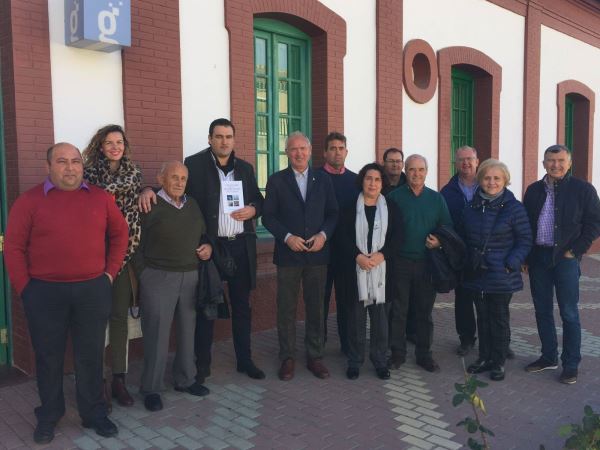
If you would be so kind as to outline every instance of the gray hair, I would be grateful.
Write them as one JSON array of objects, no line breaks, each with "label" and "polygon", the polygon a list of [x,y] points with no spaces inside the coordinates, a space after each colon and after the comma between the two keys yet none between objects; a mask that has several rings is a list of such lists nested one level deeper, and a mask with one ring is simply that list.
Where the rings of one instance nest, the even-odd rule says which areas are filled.
[{"label": "gray hair", "polygon": [[305,140],[309,147],[313,148],[312,147],[310,139],[302,132],[300,131],[295,131],[288,135],[286,139],[285,144],[285,148],[287,151],[289,141],[296,138],[301,138]]},{"label": "gray hair", "polygon": [[411,154],[413,155],[408,156],[405,161],[405,170],[408,169],[409,166],[412,161],[412,160],[418,159],[422,160],[425,164],[425,168],[428,169],[428,164],[427,160],[424,156],[417,154]]},{"label": "gray hair", "polygon": [[167,161],[162,164],[160,170],[158,174],[158,176],[164,176],[167,171],[173,166],[183,166],[186,170],[187,171],[188,170],[186,166],[180,161],[176,160],[170,160],[172,161]]},{"label": "gray hair", "polygon": [[460,151],[467,150],[472,151],[474,154],[476,158],[477,156],[477,150],[473,147],[467,145],[463,145],[455,150],[455,154],[456,154]]}]

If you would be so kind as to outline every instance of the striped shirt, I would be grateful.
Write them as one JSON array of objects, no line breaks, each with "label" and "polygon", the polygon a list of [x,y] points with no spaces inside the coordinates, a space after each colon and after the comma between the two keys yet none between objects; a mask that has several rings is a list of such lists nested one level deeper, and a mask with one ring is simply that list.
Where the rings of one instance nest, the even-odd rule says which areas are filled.
[{"label": "striped shirt", "polygon": [[555,199],[554,184],[547,179],[544,181],[544,186],[546,193],[546,200],[539,215],[537,233],[535,243],[540,246],[554,246],[554,217]]},{"label": "striped shirt", "polygon": [[[244,222],[233,219],[230,214],[225,214],[223,211],[223,196],[220,195],[219,205],[218,228],[218,237],[228,237],[243,233],[244,231]],[[220,181],[220,186],[225,181],[234,181],[234,170],[229,171],[226,175],[215,163]]]}]

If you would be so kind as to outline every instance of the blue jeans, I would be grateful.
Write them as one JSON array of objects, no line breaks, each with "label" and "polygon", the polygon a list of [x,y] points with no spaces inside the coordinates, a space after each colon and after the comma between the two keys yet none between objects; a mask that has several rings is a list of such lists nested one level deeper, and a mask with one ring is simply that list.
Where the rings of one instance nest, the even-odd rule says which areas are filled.
[{"label": "blue jeans", "polygon": [[529,274],[531,290],[535,311],[537,326],[542,346],[542,356],[548,361],[553,363],[557,362],[558,355],[557,340],[553,311],[553,291],[556,290],[556,296],[563,325],[563,339],[561,359],[563,368],[576,369],[581,360],[581,329],[578,310],[580,269],[579,262],[576,258],[571,259],[562,257],[556,264],[552,263],[552,248],[534,247],[532,259],[529,269]]}]

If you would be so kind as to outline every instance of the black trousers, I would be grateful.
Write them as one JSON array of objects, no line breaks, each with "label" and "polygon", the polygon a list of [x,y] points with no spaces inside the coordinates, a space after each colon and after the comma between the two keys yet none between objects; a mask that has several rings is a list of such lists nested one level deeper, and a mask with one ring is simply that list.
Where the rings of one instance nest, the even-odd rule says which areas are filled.
[{"label": "black trousers", "polygon": [[347,329],[348,317],[348,300],[350,297],[350,289],[352,289],[352,284],[348,279],[347,273],[343,270],[336,269],[335,263],[327,265],[327,275],[325,287],[324,306],[324,339],[327,340],[327,323],[332,290],[335,286],[335,293],[337,317],[337,324],[341,350],[346,353],[348,349],[348,333]]},{"label": "black trousers", "polygon": [[460,285],[455,288],[455,324],[457,333],[462,344],[474,344],[476,331],[476,323],[473,297]]},{"label": "black trousers", "polygon": [[399,258],[394,265],[394,282],[396,283],[397,297],[392,300],[392,314],[390,336],[391,350],[402,355],[406,355],[406,328],[409,302],[412,301],[415,308],[416,322],[416,342],[415,354],[417,359],[427,359],[432,357],[431,349],[433,337],[433,327],[432,312],[436,294],[427,272],[425,260],[411,260],[404,258]]},{"label": "black trousers", "polygon": [[[231,309],[231,322],[234,348],[238,365],[244,366],[251,361],[251,319],[250,294],[251,286],[249,262],[245,238],[238,238],[234,240],[221,240],[227,247],[236,264],[236,271],[233,277],[227,280],[229,297]],[[211,354],[213,340],[214,320],[207,320],[201,312],[197,317],[195,337],[195,344],[196,362],[199,380],[208,374],[212,359]]]},{"label": "black trousers", "polygon": [[348,332],[348,367],[355,368],[360,368],[364,362],[366,345],[367,315],[368,313],[370,323],[369,330],[369,357],[373,365],[376,369],[381,368],[385,368],[387,363],[388,339],[388,316],[387,312],[390,305],[386,303],[378,304],[372,304],[366,307],[362,302],[354,301],[347,304]]},{"label": "black trousers", "polygon": [[76,384],[76,396],[79,413],[83,420],[92,420],[106,416],[107,411],[103,396],[103,358],[106,326],[110,314],[112,294],[111,285],[107,276],[103,275],[92,280],[77,282],[49,282],[35,279],[31,279],[21,295],[35,354],[38,392],[42,404],[35,409],[37,420],[55,423],[65,414],[65,403],[63,389],[64,357],[67,339],[70,332],[72,338]]},{"label": "black trousers", "polygon": [[476,292],[478,291],[465,290],[468,297],[474,301],[477,312],[477,322],[479,342],[479,358],[484,360],[491,361],[497,365],[504,365],[507,351],[510,340],[510,327],[509,304],[513,294],[495,294]]}]

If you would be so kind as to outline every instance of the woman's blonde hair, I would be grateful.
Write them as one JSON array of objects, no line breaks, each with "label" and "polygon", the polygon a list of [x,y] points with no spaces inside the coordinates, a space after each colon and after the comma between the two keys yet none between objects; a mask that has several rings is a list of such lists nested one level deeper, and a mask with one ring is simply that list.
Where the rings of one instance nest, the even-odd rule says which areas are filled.
[{"label": "woman's blonde hair", "polygon": [[480,184],[488,170],[495,168],[500,169],[504,176],[505,180],[505,186],[510,185],[510,173],[508,167],[502,162],[496,159],[491,158],[484,161],[479,165],[476,176],[477,182]]}]

